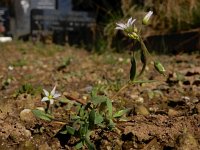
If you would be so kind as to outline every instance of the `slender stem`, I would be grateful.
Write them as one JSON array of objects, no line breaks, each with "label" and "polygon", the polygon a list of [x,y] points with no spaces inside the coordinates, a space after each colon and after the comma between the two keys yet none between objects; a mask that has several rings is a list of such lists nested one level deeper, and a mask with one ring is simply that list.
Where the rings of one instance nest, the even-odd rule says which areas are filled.
[{"label": "slender stem", "polygon": [[141,48],[142,52],[141,53],[143,54],[140,54],[144,56],[143,61],[143,65],[142,69],[138,75],[137,78],[141,76],[144,72],[146,68],[148,60],[147,54],[149,54],[148,50],[147,50],[146,46],[143,41],[141,37],[139,41],[141,45]]},{"label": "slender stem", "polygon": [[150,55],[150,54],[145,44],[144,45],[144,40],[143,42],[142,38],[140,38],[141,47],[142,49],[145,53],[146,54]]},{"label": "slender stem", "polygon": [[119,93],[120,93],[127,87],[131,84],[129,82],[127,83],[123,86],[122,85],[122,89],[121,87],[120,90],[118,90],[116,94],[113,96],[112,95],[111,99],[117,98],[115,97],[119,95]]},{"label": "slender stem", "polygon": [[48,113],[49,113],[50,102],[48,101],[46,102],[47,106],[45,109],[45,112]]},{"label": "slender stem", "polygon": [[[145,70],[148,60],[148,56],[147,55],[151,56],[148,50],[141,37],[140,37],[138,41],[140,42],[143,55],[144,55],[144,60],[143,64],[144,62],[142,69],[137,77],[137,78],[141,76]],[[115,97],[117,96],[125,89],[129,86],[133,84],[134,83],[129,81],[123,86],[122,87],[113,97],[112,95],[111,99],[117,98]],[[132,56],[134,53],[135,52],[132,52]]]},{"label": "slender stem", "polygon": [[142,50],[141,54],[142,52],[141,56],[142,54],[144,58],[143,59],[143,65],[142,69],[138,75],[137,77],[140,77],[144,72],[149,61],[149,60],[153,60],[154,62],[154,60],[148,50],[144,42],[141,37],[140,37],[138,41],[139,41],[141,45],[141,50]]},{"label": "slender stem", "polygon": [[140,38],[141,48],[146,56],[146,60],[148,57],[148,60],[154,60],[152,56],[149,52],[143,40],[141,39],[143,38]]}]

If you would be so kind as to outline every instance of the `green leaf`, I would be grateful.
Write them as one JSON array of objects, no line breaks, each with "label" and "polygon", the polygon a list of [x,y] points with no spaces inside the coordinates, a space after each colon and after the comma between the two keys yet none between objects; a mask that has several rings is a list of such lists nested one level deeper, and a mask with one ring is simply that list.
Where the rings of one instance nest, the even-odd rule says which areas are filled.
[{"label": "green leaf", "polygon": [[87,146],[89,150],[95,150],[96,149],[94,144],[90,141],[89,137],[86,137],[85,140]]},{"label": "green leaf", "polygon": [[147,64],[148,58],[147,54],[149,53],[147,49],[145,44],[142,39],[140,39],[141,49],[141,61],[143,65],[142,68],[137,77],[140,77],[144,72],[146,68]]},{"label": "green leaf", "polygon": [[90,93],[91,97],[93,97],[97,96],[97,88],[92,88],[91,95]]},{"label": "green leaf", "polygon": [[90,130],[92,128],[94,128],[95,120],[96,114],[94,109],[92,109],[89,114],[89,126]]},{"label": "green leaf", "polygon": [[81,141],[74,146],[76,147],[74,148],[79,149],[83,147],[83,142]]},{"label": "green leaf", "polygon": [[91,98],[91,102],[92,101],[94,105],[97,105],[102,103],[106,101],[107,101],[108,98],[104,96],[95,96]]},{"label": "green leaf", "polygon": [[71,119],[73,120],[77,120],[82,118],[79,116],[72,116]]},{"label": "green leaf", "polygon": [[141,61],[144,65],[146,62],[146,56],[144,52],[145,51],[141,51],[140,58]]},{"label": "green leaf", "polygon": [[84,122],[86,123],[82,124],[81,128],[80,126],[79,133],[80,133],[81,137],[83,137],[87,134],[89,125],[89,123]]},{"label": "green leaf", "polygon": [[72,127],[66,125],[67,134],[68,132],[69,134],[74,135],[74,134],[76,130]]},{"label": "green leaf", "polygon": [[96,125],[98,125],[102,123],[104,119],[102,115],[98,113],[96,113],[95,122]]},{"label": "green leaf", "polygon": [[109,128],[111,131],[115,126],[115,124],[111,118],[109,121],[108,129]]},{"label": "green leaf", "polygon": [[113,115],[114,118],[118,118],[127,113],[130,109],[123,109],[125,110],[121,110],[117,112]]},{"label": "green leaf", "polygon": [[137,67],[135,57],[133,53],[131,60],[131,64],[130,75],[130,80],[133,81],[134,81],[134,80],[136,76],[136,71]]},{"label": "green leaf", "polygon": [[35,109],[31,111],[33,112],[32,113],[37,117],[46,121],[51,121],[54,117],[49,114],[47,114],[43,111],[41,110]]},{"label": "green leaf", "polygon": [[72,104],[76,105],[80,105],[81,104],[75,101],[70,100],[66,98],[63,98],[59,100],[60,103],[69,104],[69,103]]},{"label": "green leaf", "polygon": [[74,101],[70,101],[70,100],[66,98],[63,98],[59,100],[59,102],[64,103],[69,103]]},{"label": "green leaf", "polygon": [[68,133],[67,130],[63,130],[63,131],[58,132],[62,134],[67,134]]},{"label": "green leaf", "polygon": [[85,107],[83,106],[79,109],[79,113],[80,117],[83,117],[85,114]]},{"label": "green leaf", "polygon": [[112,117],[112,104],[111,100],[108,99],[106,102],[108,110],[108,113],[109,117]]}]

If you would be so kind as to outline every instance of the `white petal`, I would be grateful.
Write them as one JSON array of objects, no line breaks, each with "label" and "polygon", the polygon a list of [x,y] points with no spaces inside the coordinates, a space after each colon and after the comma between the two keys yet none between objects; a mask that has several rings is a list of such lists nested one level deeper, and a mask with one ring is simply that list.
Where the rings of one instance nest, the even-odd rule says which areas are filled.
[{"label": "white petal", "polygon": [[43,90],[45,94],[45,96],[49,96],[49,92],[47,90],[43,89]]},{"label": "white petal", "polygon": [[153,11],[150,11],[148,13],[150,17],[153,13]]},{"label": "white petal", "polygon": [[43,97],[41,101],[49,101],[49,98],[47,97]]},{"label": "white petal", "polygon": [[51,92],[52,97],[55,93],[56,87],[55,85],[52,91]]},{"label": "white petal", "polygon": [[53,99],[50,99],[50,103],[51,105],[55,102],[54,101]]},{"label": "white petal", "polygon": [[150,19],[150,18],[153,13],[153,11],[149,11],[146,15],[145,17],[146,19]]},{"label": "white petal", "polygon": [[129,18],[127,22],[127,26],[130,26],[132,21],[132,17],[130,18]]},{"label": "white petal", "polygon": [[117,27],[115,29],[119,30],[123,30],[125,29],[121,27]]},{"label": "white petal", "polygon": [[122,29],[126,28],[126,25],[122,23],[115,23],[119,26],[118,27],[124,28]]},{"label": "white petal", "polygon": [[53,98],[57,98],[61,96],[61,94],[57,93],[56,92],[53,96]]},{"label": "white petal", "polygon": [[137,19],[133,19],[131,23],[132,26],[133,24],[136,20]]}]

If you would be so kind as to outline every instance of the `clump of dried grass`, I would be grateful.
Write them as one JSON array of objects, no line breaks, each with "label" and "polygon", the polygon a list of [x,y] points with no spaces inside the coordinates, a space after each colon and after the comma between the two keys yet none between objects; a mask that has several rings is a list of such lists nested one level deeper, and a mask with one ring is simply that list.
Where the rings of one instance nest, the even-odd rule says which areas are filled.
[{"label": "clump of dried grass", "polygon": [[127,16],[131,16],[142,17],[144,14],[144,12],[150,9],[154,11],[154,16],[152,22],[152,27],[158,32],[163,32],[178,31],[187,30],[197,26],[198,22],[200,26],[200,21],[195,20],[200,18],[200,7],[200,1],[198,0],[142,0],[139,1],[135,0],[121,0],[122,7],[122,11],[125,17]]},{"label": "clump of dried grass", "polygon": [[111,48],[112,46],[113,41],[116,36],[117,32],[118,31],[114,30],[116,24],[116,22],[120,22],[127,19],[132,16],[133,17],[139,20],[144,17],[147,11],[152,10],[153,10],[154,14],[152,18],[151,17],[151,22],[150,26],[149,26],[143,30],[143,34],[142,34],[144,38],[149,36],[169,33],[180,32],[200,27],[200,1],[198,0],[121,0],[121,8],[122,16],[116,16],[108,22],[107,23],[104,27],[104,32],[103,34],[106,38],[107,44],[107,48]]}]

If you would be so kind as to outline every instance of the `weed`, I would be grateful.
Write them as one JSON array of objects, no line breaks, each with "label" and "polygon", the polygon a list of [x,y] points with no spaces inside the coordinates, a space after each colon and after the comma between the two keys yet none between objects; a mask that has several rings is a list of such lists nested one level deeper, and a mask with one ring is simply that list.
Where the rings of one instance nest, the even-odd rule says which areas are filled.
[{"label": "weed", "polygon": [[20,59],[16,61],[11,64],[11,66],[16,67],[22,67],[26,65],[27,65],[27,60],[23,59]]},{"label": "weed", "polygon": [[[91,93],[90,101],[87,102],[86,105],[82,105],[78,103],[74,103],[74,104],[76,108],[73,112],[70,112],[70,120],[64,127],[60,132],[62,134],[69,134],[78,138],[79,140],[74,147],[78,149],[81,148],[85,145],[89,148],[88,149],[92,150],[96,149],[90,138],[90,136],[95,130],[101,128],[103,131],[103,129],[108,130],[113,130],[115,127],[115,123],[114,123],[117,118],[119,118],[125,114],[129,111],[129,109],[121,110],[117,112],[113,113],[113,108],[111,100],[107,97],[105,96],[101,96],[97,95],[97,91],[95,88]],[[55,118],[54,118],[52,114],[46,113],[43,111],[35,109],[33,112],[35,116],[46,121],[52,121],[57,119]],[[47,97],[42,98],[51,101],[51,99]],[[72,105],[69,102],[70,106]],[[48,93],[44,92],[47,94],[50,94]]]},{"label": "weed", "polygon": [[58,67],[57,68],[58,71],[62,70],[68,66],[68,64],[69,66],[73,59],[72,57],[68,57],[63,59],[62,60],[62,61]]},{"label": "weed", "polygon": [[[106,130],[113,130],[115,127],[117,119],[121,117],[131,110],[127,109],[120,110],[116,112],[113,111],[112,99],[116,97],[118,93],[125,89],[130,85],[134,83],[143,83],[150,82],[148,83],[155,82],[151,80],[147,81],[139,80],[139,76],[140,78],[144,72],[146,67],[149,62],[149,59],[153,59],[150,54],[143,41],[141,37],[141,29],[138,29],[135,24],[136,19],[131,18],[125,23],[117,23],[116,29],[121,30],[126,34],[130,39],[135,40],[140,43],[141,47],[140,56],[140,61],[142,62],[143,66],[140,72],[137,75],[137,62],[133,51],[131,55],[131,60],[130,77],[129,81],[123,86],[118,91],[111,99],[106,96],[97,94],[102,91],[105,92],[110,87],[100,86],[96,87],[98,88],[93,88],[90,94],[90,100],[87,101],[87,103],[74,103],[76,109],[71,109],[70,112],[70,118],[68,122],[62,121],[65,125],[60,132],[62,134],[66,134],[77,137],[78,141],[75,145],[75,149],[79,149],[86,145],[89,150],[97,149],[90,138],[91,134],[95,132],[97,129]],[[48,121],[55,121],[58,119],[53,116],[53,112],[49,111],[51,105],[53,105],[55,99],[61,95],[55,92],[56,85],[50,93],[44,89],[45,97],[43,97],[41,101],[47,102],[47,107],[46,111],[36,109],[32,111],[36,117]],[[165,75],[165,70],[163,66],[160,62],[153,60],[155,69],[161,74]],[[151,10],[143,19],[140,23],[144,25],[148,25],[150,18],[153,13]],[[115,82],[114,88],[119,88],[119,82]],[[70,101],[67,110],[68,110],[73,106]],[[61,102],[69,103],[67,100],[61,100]]]},{"label": "weed", "polygon": [[6,89],[6,87],[10,85],[13,79],[12,77],[7,77],[9,78],[4,79],[1,84],[2,85],[1,89]]},{"label": "weed", "polygon": [[14,95],[14,97],[17,97],[21,94],[26,94],[35,95],[37,92],[40,93],[41,89],[40,87],[36,88],[34,88],[32,84],[28,83],[23,84],[18,90],[17,89]]}]

